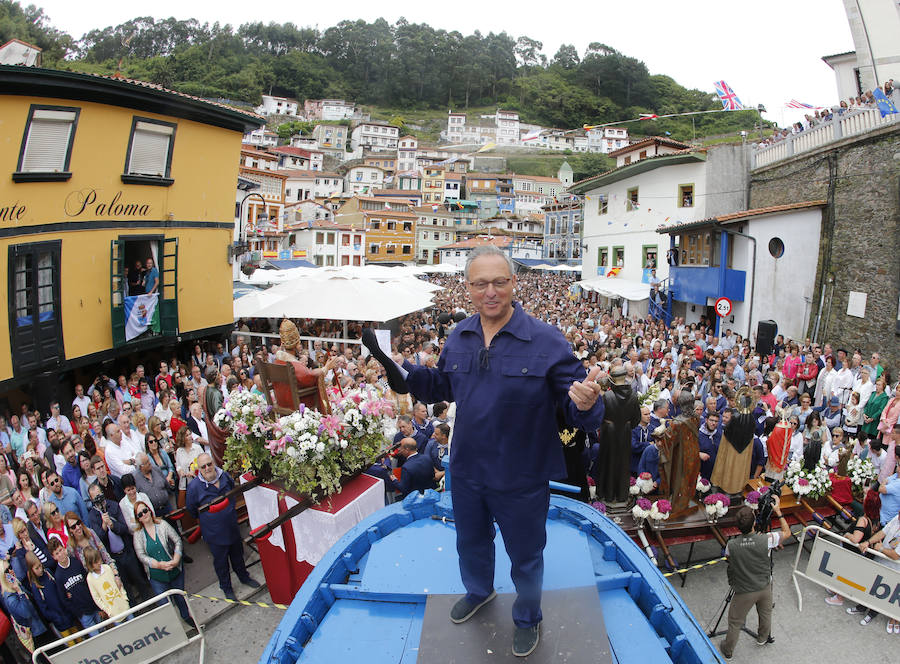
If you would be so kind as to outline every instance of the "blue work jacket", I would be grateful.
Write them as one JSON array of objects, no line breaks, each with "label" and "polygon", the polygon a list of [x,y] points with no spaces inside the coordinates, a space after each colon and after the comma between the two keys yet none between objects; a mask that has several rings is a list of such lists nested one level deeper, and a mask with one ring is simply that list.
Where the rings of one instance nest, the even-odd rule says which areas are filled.
[{"label": "blue work jacket", "polygon": [[240,536],[233,496],[228,507],[214,514],[208,510],[201,514],[198,510],[200,506],[210,503],[218,497],[225,494],[233,488],[234,483],[230,475],[217,468],[219,487],[205,481],[201,474],[194,478],[188,486],[186,494],[186,510],[199,521],[203,538],[208,542],[219,545],[227,545],[239,540]]},{"label": "blue work jacket", "polygon": [[486,349],[479,313],[461,321],[447,339],[435,369],[404,362],[409,390],[419,399],[428,403],[456,401],[456,414],[450,466],[453,475],[500,490],[524,488],[566,476],[564,457],[558,434],[555,410],[557,402],[563,405],[568,425],[594,432],[603,424],[604,407],[602,398],[588,411],[579,411],[568,396],[571,383],[586,379],[585,369],[572,353],[567,342],[559,330],[526,314],[518,303],[514,303],[514,314]]}]

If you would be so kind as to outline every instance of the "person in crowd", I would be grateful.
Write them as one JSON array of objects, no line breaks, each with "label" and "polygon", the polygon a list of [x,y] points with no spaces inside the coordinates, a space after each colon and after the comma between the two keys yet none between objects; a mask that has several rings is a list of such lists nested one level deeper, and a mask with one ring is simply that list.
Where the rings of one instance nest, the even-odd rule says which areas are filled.
[{"label": "person in crowd", "polygon": [[4,605],[12,620],[19,640],[29,652],[33,652],[35,648],[52,643],[56,638],[48,629],[21,583],[13,572],[7,561],[0,559],[0,588]]},{"label": "person in crowd", "polygon": [[[181,537],[166,521],[156,517],[148,504],[138,501],[135,512],[137,523],[134,531],[133,542],[137,557],[144,566],[149,577],[153,592],[156,596],[170,589],[184,590],[184,572],[182,560],[183,548]],[[183,620],[195,628],[183,597],[176,596],[174,601]]]},{"label": "person in crowd", "polygon": [[232,477],[215,465],[211,456],[203,452],[197,459],[199,473],[188,485],[186,500],[186,508],[191,515],[199,520],[203,539],[207,544],[213,557],[213,563],[221,590],[228,599],[236,599],[230,577],[229,563],[243,585],[253,588],[259,587],[259,583],[252,578],[246,568],[243,557],[243,547],[234,506],[230,498],[225,508],[199,510],[226,494],[235,486]]},{"label": "person in crowd", "polygon": [[889,399],[889,396],[886,391],[886,380],[882,377],[875,381],[874,386],[874,390],[863,410],[863,421],[861,428],[863,434],[870,439],[875,438],[879,435],[878,426],[883,411]]},{"label": "person in crowd", "polygon": [[130,530],[133,530],[136,524],[134,513],[135,506],[138,501],[142,501],[147,504],[152,505],[150,498],[144,493],[137,490],[135,479],[133,474],[128,474],[121,477],[122,485],[125,495],[119,502],[119,506]]},{"label": "person in crowd", "polygon": [[[76,619],[69,610],[68,605],[59,591],[52,574],[34,553],[30,552],[25,555],[28,578],[28,588],[39,613],[47,624],[54,630],[57,637],[64,636],[79,630]],[[55,570],[57,563],[51,558]]]},{"label": "person in crowd", "polygon": [[115,568],[106,562],[96,548],[88,546],[83,552],[84,566],[87,571],[86,580],[92,598],[97,607],[108,617],[114,617],[127,612],[131,608],[124,589],[124,585]]},{"label": "person in crowd", "polygon": [[86,510],[84,502],[79,491],[69,486],[64,486],[60,475],[54,471],[47,472],[47,484],[50,491],[47,500],[59,508],[60,513],[64,514],[69,511],[73,511],[83,519],[86,517]]},{"label": "person in crowd", "polygon": [[91,458],[91,462],[95,477],[94,481],[107,499],[117,502],[124,497],[124,492],[120,479],[110,474],[104,461],[98,454]]},{"label": "person in crowd", "polygon": [[433,436],[426,445],[425,456],[430,458],[436,471],[443,471],[444,469],[442,461],[449,452],[449,442],[451,429],[448,423],[439,423],[435,428]]},{"label": "person in crowd", "polygon": [[417,443],[414,439],[406,437],[400,441],[399,455],[403,457],[404,462],[401,468],[400,481],[392,481],[391,487],[403,497],[414,491],[421,493],[428,489],[436,489],[437,481],[444,475],[444,470],[437,470],[431,457],[426,454],[419,454]]},{"label": "person in crowd", "polygon": [[[88,628],[101,622],[100,613],[91,596],[86,579],[87,572],[79,560],[73,556],[70,556],[66,547],[59,539],[53,538],[49,545],[50,552],[57,564],[57,569],[53,576],[58,592],[69,610],[77,619],[83,628]],[[93,636],[98,633],[94,631],[89,634]]]},{"label": "person in crowd", "polygon": [[11,566],[20,582],[25,583],[27,579],[28,565],[25,558],[29,552],[33,555],[47,568],[52,572],[56,564],[49,552],[46,542],[40,538],[32,539],[27,523],[16,516],[11,523],[12,529],[19,543],[12,551],[10,557]]},{"label": "person in crowd", "polygon": [[734,594],[729,607],[727,636],[719,647],[726,660],[731,659],[742,627],[751,608],[756,607],[760,625],[757,631],[757,645],[763,646],[775,642],[771,635],[773,601],[771,567],[769,558],[771,550],[783,544],[791,535],[787,522],[780,510],[779,500],[776,496],[773,513],[780,523],[780,531],[767,532],[757,532],[755,512],[745,505],[738,510],[736,520],[741,534],[727,543],[725,552],[728,559],[727,577]]},{"label": "person in crowd", "polygon": [[140,452],[137,456],[137,468],[132,475],[138,492],[149,497],[154,513],[163,516],[171,511],[169,484],[166,478],[159,469],[152,465],[148,455]]},{"label": "person in crowd", "polygon": [[170,491],[176,491],[177,487],[175,466],[160,439],[157,435],[152,432],[145,437],[145,445],[150,464],[155,468],[160,471],[165,479]]}]

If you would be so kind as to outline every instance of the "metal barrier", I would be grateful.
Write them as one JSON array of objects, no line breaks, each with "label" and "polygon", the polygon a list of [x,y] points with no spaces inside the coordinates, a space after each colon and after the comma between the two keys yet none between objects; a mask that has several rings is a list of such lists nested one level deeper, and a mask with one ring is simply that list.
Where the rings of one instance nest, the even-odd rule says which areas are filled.
[{"label": "metal barrier", "polygon": [[[842,544],[857,545],[846,538],[817,525],[809,525],[804,528],[800,542],[805,541],[808,532],[815,530],[815,538],[805,572],[798,569],[803,547],[798,547],[792,573],[792,577],[798,600],[798,610],[802,611],[802,596],[797,578],[801,577],[896,620],[900,620],[900,570],[880,563],[861,554],[845,549]],[[892,563],[897,562],[871,548],[866,552]]]},{"label": "metal barrier", "polygon": [[[205,639],[202,627],[193,612],[187,593],[181,590],[171,589],[118,615],[49,644],[36,649],[32,657],[32,663],[49,661],[53,664],[79,664],[85,662],[115,662],[119,664],[132,664],[155,661],[195,642],[200,641],[199,663],[203,664],[205,660]],[[198,633],[189,637],[177,607],[170,600],[161,606],[156,606],[159,602],[173,596],[183,597]],[[66,647],[66,644],[78,638],[87,638],[82,642]],[[90,638],[90,633],[109,626],[110,628]],[[134,614],[147,607],[155,607],[139,616]]]}]

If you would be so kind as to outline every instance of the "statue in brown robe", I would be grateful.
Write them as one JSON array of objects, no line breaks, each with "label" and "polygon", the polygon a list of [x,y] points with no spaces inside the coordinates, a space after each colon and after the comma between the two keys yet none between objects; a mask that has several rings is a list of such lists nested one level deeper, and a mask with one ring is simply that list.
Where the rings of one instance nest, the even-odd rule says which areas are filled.
[{"label": "statue in brown robe", "polygon": [[660,495],[667,496],[672,505],[672,515],[688,510],[696,490],[696,485],[700,470],[699,443],[699,421],[694,415],[693,403],[694,399],[690,392],[685,391],[679,397],[677,405],[681,413],[671,421],[657,444],[659,451]]}]

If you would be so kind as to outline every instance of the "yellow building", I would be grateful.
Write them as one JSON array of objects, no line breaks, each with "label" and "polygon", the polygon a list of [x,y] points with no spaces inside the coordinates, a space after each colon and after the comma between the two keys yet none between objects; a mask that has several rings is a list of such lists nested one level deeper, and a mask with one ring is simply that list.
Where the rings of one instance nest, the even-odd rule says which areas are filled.
[{"label": "yellow building", "polygon": [[[139,81],[27,67],[0,66],[0,168],[10,175],[0,180],[0,246],[7,260],[0,260],[0,274],[7,284],[9,316],[0,318],[0,390],[7,391],[42,375],[51,375],[134,352],[227,331],[233,325],[231,254],[235,212],[234,195],[242,135],[264,124],[260,117]],[[128,273],[139,260],[146,268],[148,259],[153,262],[146,286],[153,292],[153,266],[159,271],[155,293],[140,294],[142,284],[128,285]]]},{"label": "yellow building", "polygon": [[345,203],[337,212],[335,216],[339,223],[366,230],[366,250],[365,257],[366,263],[414,263],[416,255],[416,223],[418,215],[414,213],[408,199],[380,197],[354,196]]}]

